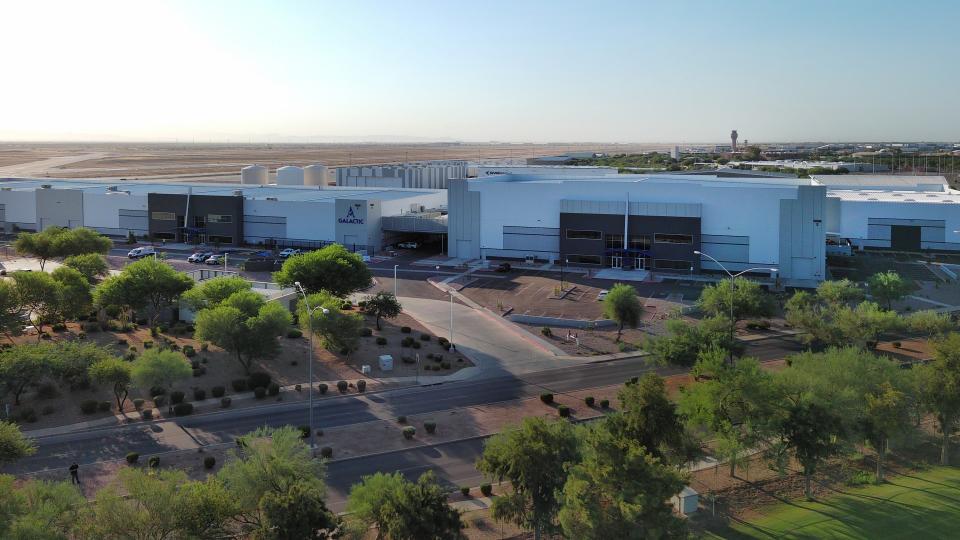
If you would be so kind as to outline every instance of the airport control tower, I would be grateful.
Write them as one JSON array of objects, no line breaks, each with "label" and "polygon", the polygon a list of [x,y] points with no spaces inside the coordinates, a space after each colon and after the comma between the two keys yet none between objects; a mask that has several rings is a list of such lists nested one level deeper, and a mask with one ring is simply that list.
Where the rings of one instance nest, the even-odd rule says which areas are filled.
[{"label": "airport control tower", "polygon": [[737,150],[737,144],[738,134],[736,130],[732,130],[730,135],[731,141],[731,150],[734,152],[738,151]]}]

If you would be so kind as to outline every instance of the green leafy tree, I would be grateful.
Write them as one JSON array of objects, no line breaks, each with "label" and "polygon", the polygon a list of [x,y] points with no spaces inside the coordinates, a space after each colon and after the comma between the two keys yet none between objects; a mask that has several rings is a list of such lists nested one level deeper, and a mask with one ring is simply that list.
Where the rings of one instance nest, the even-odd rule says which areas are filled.
[{"label": "green leafy tree", "polygon": [[377,330],[381,329],[380,322],[382,318],[395,318],[401,313],[402,307],[400,303],[394,295],[390,293],[381,291],[365,299],[363,310],[365,314],[376,318],[376,326]]},{"label": "green leafy tree", "polygon": [[494,519],[509,521],[526,528],[533,529],[538,540],[543,533],[553,534],[556,530],[556,517],[560,507],[561,489],[566,481],[568,465],[579,460],[578,438],[567,421],[549,422],[540,417],[525,418],[518,428],[495,435],[486,441],[483,454],[477,463],[477,469],[489,477],[500,480],[508,479],[514,487],[513,491],[494,500],[492,510]]},{"label": "green leafy tree", "polygon": [[101,359],[91,365],[89,369],[90,377],[99,384],[111,385],[115,398],[118,412],[123,413],[123,405],[129,394],[132,368],[130,363],[115,357]]},{"label": "green leafy tree", "polygon": [[820,283],[816,290],[816,296],[824,302],[832,306],[837,307],[858,303],[864,299],[864,292],[853,282],[845,278],[838,280],[827,280]]},{"label": "green leafy tree", "polygon": [[180,527],[179,501],[180,489],[186,482],[186,475],[183,471],[161,470],[147,472],[137,468],[120,469],[117,480],[97,492],[93,504],[85,505],[75,530],[76,537],[83,539],[130,538],[159,539],[176,538]]},{"label": "green leafy tree", "polygon": [[700,310],[712,316],[726,316],[733,326],[740,320],[755,317],[765,317],[772,314],[773,308],[769,295],[762,288],[759,283],[742,277],[731,279],[724,279],[714,285],[704,286],[697,304]]},{"label": "green leafy tree", "polygon": [[336,296],[342,297],[369,286],[371,279],[370,271],[359,255],[350,252],[338,244],[332,244],[322,249],[291,257],[285,261],[280,271],[273,273],[274,282],[286,287],[292,287],[298,281],[308,293],[315,293],[325,290]]},{"label": "green leafy tree", "polygon": [[0,280],[0,333],[3,333],[12,344],[14,342],[13,337],[21,335],[23,327],[27,324],[27,315],[22,305],[16,285],[8,280]]},{"label": "green leafy tree", "polygon": [[188,378],[193,374],[190,366],[182,355],[171,350],[147,349],[131,363],[130,379],[135,386],[146,391],[155,387],[170,388],[178,381]]},{"label": "green leafy tree", "polygon": [[196,539],[229,539],[236,538],[234,531],[234,518],[241,513],[233,495],[217,477],[210,477],[203,481],[188,482],[180,486],[177,509],[177,528],[185,538]]},{"label": "green leafy tree", "polygon": [[[358,314],[341,311],[342,301],[329,293],[321,292],[308,295],[307,303],[300,301],[297,308],[298,312],[298,320],[306,333],[312,331],[323,339],[324,346],[332,350],[339,350],[344,349],[351,351],[356,349],[359,337],[364,324],[363,318]],[[312,310],[312,317],[308,312],[306,305],[310,306]]]},{"label": "green leafy tree", "polygon": [[201,310],[197,315],[195,323],[195,335],[197,339],[215,344],[232,353],[248,374],[255,360],[273,358],[279,351],[278,336],[282,335],[291,324],[291,314],[278,303],[264,301],[261,295],[248,291],[242,291],[233,294],[218,306]]},{"label": "green leafy tree", "polygon": [[114,358],[114,354],[108,349],[91,342],[71,341],[62,341],[56,343],[50,352],[51,358],[55,364],[54,371],[71,389],[88,388],[90,381],[89,369],[92,365],[100,361]]},{"label": "green leafy tree", "polygon": [[873,348],[883,334],[896,330],[900,325],[900,319],[895,312],[881,309],[875,302],[863,302],[852,308],[845,306],[835,313],[834,324],[845,344],[853,344],[862,348]]},{"label": "green leafy tree", "polygon": [[952,320],[948,313],[941,313],[931,310],[922,310],[911,313],[905,318],[904,323],[907,329],[912,332],[928,338],[937,337],[941,337],[951,331],[956,330],[956,325]]},{"label": "green leafy tree", "polygon": [[90,312],[92,308],[92,295],[90,283],[78,270],[67,266],[62,266],[52,271],[51,276],[60,286],[59,305],[56,311],[60,320],[71,320]]},{"label": "green leafy tree", "polygon": [[25,232],[21,233],[13,244],[17,253],[39,259],[42,272],[48,259],[91,253],[106,254],[112,246],[112,240],[88,228],[67,229],[60,227],[50,227],[40,232],[33,233]]},{"label": "green leafy tree", "polygon": [[841,447],[838,440],[844,435],[842,418],[822,405],[801,401],[790,404],[780,427],[782,449],[792,452],[797,462],[801,465],[804,477],[804,487],[805,495],[808,500],[812,500],[811,480],[817,469],[823,462],[837,454]]},{"label": "green leafy tree", "polygon": [[884,474],[883,463],[887,453],[890,439],[895,436],[906,431],[910,425],[910,414],[909,403],[904,392],[896,388],[889,382],[884,382],[872,392],[865,395],[864,408],[864,415],[861,427],[867,439],[876,451],[876,483],[882,483]]},{"label": "green leafy tree", "polygon": [[14,405],[19,405],[21,395],[28,386],[36,383],[53,372],[54,364],[51,359],[52,345],[43,343],[29,345],[25,344],[17,345],[0,352],[0,382],[4,383],[5,390],[14,396]]},{"label": "green leafy tree", "polygon": [[0,497],[0,538],[15,540],[68,540],[79,510],[85,503],[83,497],[77,489],[65,482],[52,482],[36,480],[27,481],[18,488],[14,489],[10,476],[0,476],[0,488],[3,492]]},{"label": "green leafy tree", "polygon": [[94,284],[101,278],[107,275],[109,271],[109,266],[104,256],[98,253],[85,253],[87,254],[74,255],[67,257],[64,261],[65,266],[76,269],[85,277],[90,284]]},{"label": "green leafy tree", "polygon": [[621,339],[623,329],[625,325],[635,329],[638,325],[642,314],[642,307],[635,290],[632,286],[618,283],[613,286],[603,300],[603,308],[604,316],[617,322],[618,324],[618,330],[616,341]]},{"label": "green leafy tree", "polygon": [[218,306],[236,292],[251,291],[252,284],[243,278],[232,276],[222,276],[203,281],[182,295],[182,301],[191,309],[196,312],[206,308]]},{"label": "green leafy tree", "polygon": [[338,517],[328,509],[319,493],[309,485],[294,483],[284,492],[269,491],[264,494],[259,503],[260,514],[264,517],[261,529],[255,534],[256,538],[266,540],[284,540],[296,538],[311,539],[334,538],[339,537],[340,525]]},{"label": "green leafy tree", "polygon": [[24,436],[17,424],[5,421],[0,421],[0,466],[34,454],[36,451],[36,445],[33,440]]},{"label": "green leafy tree", "polygon": [[875,274],[869,278],[868,283],[870,294],[879,301],[885,304],[887,310],[892,309],[892,303],[900,299],[910,291],[911,285],[897,273],[893,271],[888,271]]},{"label": "green leafy tree", "polygon": [[348,501],[348,509],[357,510],[352,514],[354,534],[361,534],[371,523],[378,526],[378,538],[394,540],[416,540],[423,539],[442,540],[463,538],[463,524],[458,511],[448,505],[446,492],[438,484],[432,470],[419,477],[416,483],[408,481],[399,473],[388,475],[380,474],[363,478],[361,483],[352,487]]},{"label": "green leafy tree", "polygon": [[673,515],[672,509],[665,501],[680,492],[685,485],[684,478],[676,469],[665,465],[648,453],[639,442],[618,436],[599,426],[595,429],[585,430],[583,457],[581,461],[571,466],[562,491],[562,506],[558,515],[565,537],[589,540],[667,538],[683,538],[685,528],[683,520]]},{"label": "green leafy tree", "polygon": [[950,438],[960,426],[960,333],[951,333],[934,343],[933,361],[920,369],[918,378],[922,406],[935,417],[941,437],[940,463],[945,466],[950,462]]},{"label": "green leafy tree", "polygon": [[21,306],[31,315],[31,324],[36,328],[39,341],[45,324],[58,319],[62,305],[63,293],[63,286],[50,275],[44,272],[21,272],[14,272],[12,276]]},{"label": "green leafy tree", "polygon": [[698,323],[694,323],[681,319],[671,319],[666,322],[667,335],[648,339],[644,347],[655,356],[659,362],[669,365],[689,367],[694,365],[701,353],[716,348],[735,354],[739,354],[743,347],[733,340],[729,330],[730,326],[729,319],[719,316],[706,318]]},{"label": "green leafy tree", "polygon": [[149,308],[151,325],[155,325],[163,309],[170,306],[185,292],[193,287],[194,281],[186,274],[177,271],[166,263],[153,257],[148,257],[129,264],[120,274],[106,278],[96,288],[94,294],[95,303],[101,307],[113,306],[137,310]]},{"label": "green leafy tree", "polygon": [[58,256],[65,257],[89,254],[100,254],[105,256],[113,246],[112,240],[92,229],[81,227],[71,229],[64,235],[59,235],[54,243],[59,252]]}]

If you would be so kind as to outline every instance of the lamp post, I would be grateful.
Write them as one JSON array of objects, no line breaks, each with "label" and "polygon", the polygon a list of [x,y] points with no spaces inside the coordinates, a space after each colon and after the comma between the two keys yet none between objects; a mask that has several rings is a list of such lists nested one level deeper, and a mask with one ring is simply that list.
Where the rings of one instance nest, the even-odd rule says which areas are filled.
[{"label": "lamp post", "polygon": [[456,350],[454,342],[454,321],[453,317],[454,311],[454,298],[452,288],[449,292],[450,298],[450,339],[451,349]]},{"label": "lamp post", "polygon": [[[762,270],[774,273],[778,272],[778,268],[758,267],[749,268],[735,274],[731,273],[722,263],[710,255],[696,250],[692,253],[708,258],[718,265],[731,279],[730,292],[730,314],[731,324],[730,331],[731,343],[733,342],[735,331],[734,306],[735,298],[735,279],[751,271]],[[731,352],[731,361],[732,359],[732,350]]]},{"label": "lamp post", "polygon": [[394,296],[396,299],[397,295],[398,287],[397,282],[397,278],[398,266],[400,265],[395,264],[394,267]]},{"label": "lamp post", "polygon": [[[314,448],[314,426],[313,417],[314,413],[313,400],[313,360],[314,332],[313,321],[315,308],[311,308],[306,294],[300,282],[298,281],[294,283],[303,299],[309,319],[309,327],[308,366],[308,427],[310,431],[310,437],[309,439],[311,448]],[[323,315],[329,314],[329,309],[325,308],[320,308]]]}]

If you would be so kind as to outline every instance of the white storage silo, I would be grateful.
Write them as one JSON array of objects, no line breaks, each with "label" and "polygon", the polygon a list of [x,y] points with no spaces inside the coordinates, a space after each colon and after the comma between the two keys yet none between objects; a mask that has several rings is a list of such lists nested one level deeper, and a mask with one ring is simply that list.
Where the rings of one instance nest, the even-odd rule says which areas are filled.
[{"label": "white storage silo", "polygon": [[284,166],[277,169],[277,185],[304,185],[304,171],[302,168],[293,166]]},{"label": "white storage silo", "polygon": [[328,178],[328,170],[326,166],[322,164],[315,164],[307,166],[303,170],[303,185],[318,186],[322,189],[327,188]]},{"label": "white storage silo", "polygon": [[266,167],[258,165],[251,165],[241,169],[241,184],[268,184],[268,171]]}]

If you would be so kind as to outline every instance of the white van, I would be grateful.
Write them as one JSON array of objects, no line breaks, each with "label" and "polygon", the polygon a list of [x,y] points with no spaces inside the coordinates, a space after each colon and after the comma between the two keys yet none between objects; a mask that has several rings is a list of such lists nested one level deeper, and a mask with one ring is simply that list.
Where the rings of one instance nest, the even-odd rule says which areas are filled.
[{"label": "white van", "polygon": [[158,255],[153,246],[146,246],[132,249],[128,253],[128,258],[133,259],[139,259],[145,257]]}]

